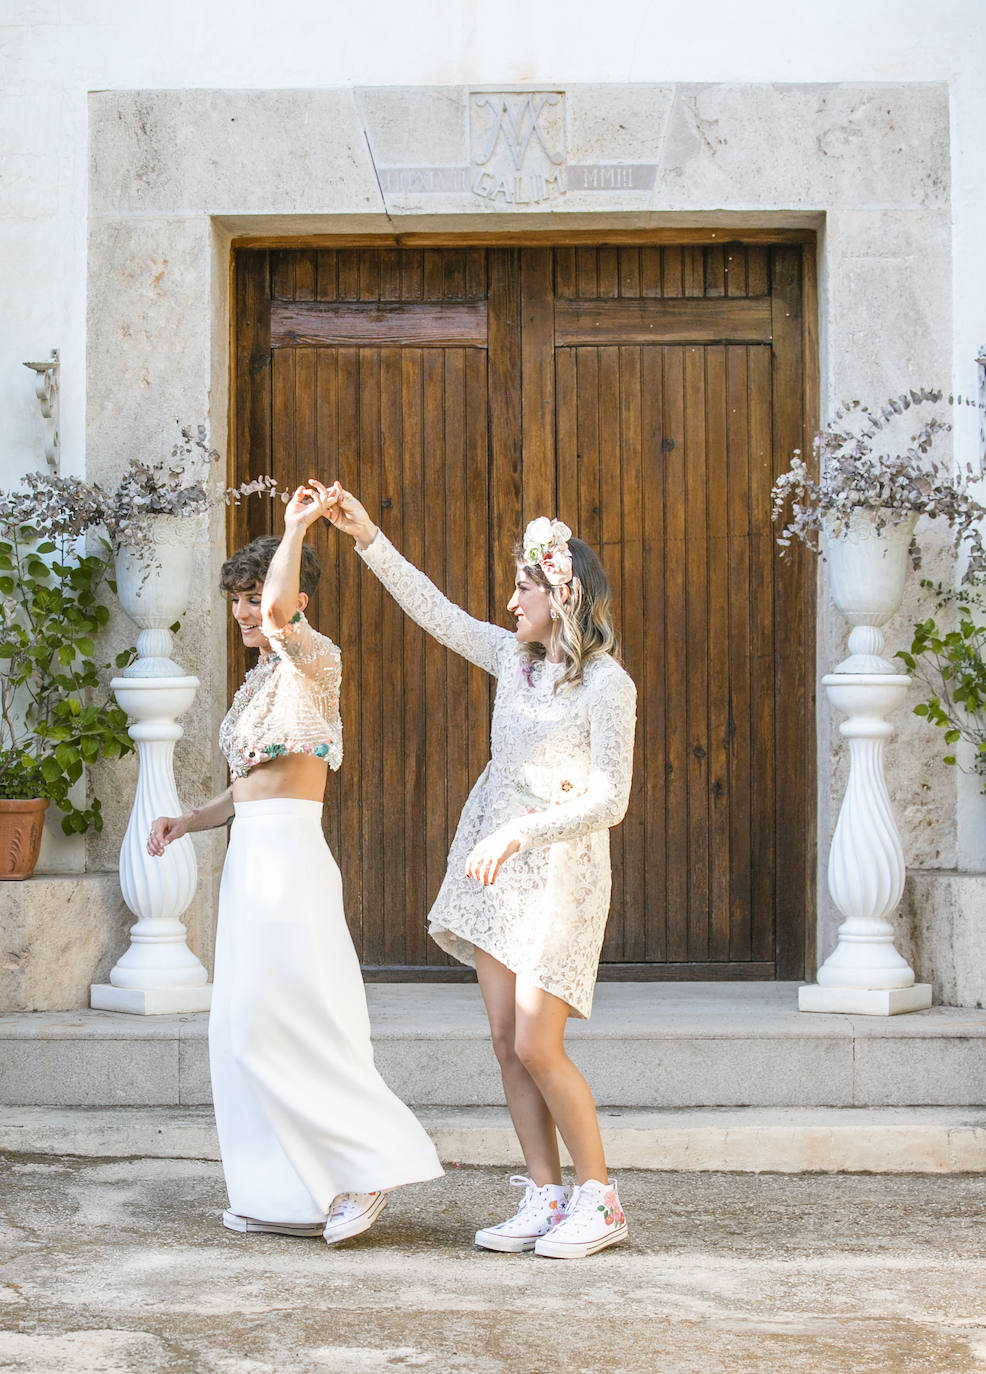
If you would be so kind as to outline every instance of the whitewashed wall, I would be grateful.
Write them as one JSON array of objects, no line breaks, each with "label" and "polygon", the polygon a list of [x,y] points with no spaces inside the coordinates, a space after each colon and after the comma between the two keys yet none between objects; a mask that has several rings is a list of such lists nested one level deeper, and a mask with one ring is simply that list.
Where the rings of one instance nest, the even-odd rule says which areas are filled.
[{"label": "whitewashed wall", "polygon": [[[0,254],[0,392],[7,442],[0,454],[0,483],[8,484],[40,460],[40,430],[30,376],[20,363],[60,348],[62,361],[61,425],[64,472],[86,471],[87,91],[100,90],[299,88],[476,83],[874,82],[947,84],[950,104],[951,165],[941,167],[942,182],[951,181],[953,298],[942,301],[942,320],[951,322],[953,381],[967,392],[975,383],[974,357],[986,334],[986,264],[980,241],[986,218],[986,181],[981,172],[986,144],[985,45],[979,0],[952,0],[942,4],[837,0],[822,11],[814,5],[753,0],[744,6],[709,0],[698,20],[685,6],[616,0],[609,4],[442,0],[350,6],[317,0],[297,0],[288,19],[275,20],[270,6],[251,0],[234,4],[111,0],[0,0]],[[933,833],[919,846],[918,861],[927,866],[986,867],[986,812],[974,788],[942,770],[928,797],[902,770],[909,832],[944,821],[945,845],[937,847]],[[865,371],[879,377],[886,354],[888,384],[896,384],[890,360],[911,358],[907,340],[861,336],[856,346],[872,351]],[[112,407],[112,340],[98,341],[109,373],[100,404]],[[827,341],[822,337],[823,406],[833,401]],[[883,241],[860,249],[861,254],[907,252]],[[830,722],[825,721],[819,771],[826,769]],[[89,471],[103,468],[108,455],[89,454]],[[106,845],[92,847],[97,867],[107,863]],[[970,426],[959,437],[968,449],[977,442]],[[938,380],[914,375],[901,383]]]},{"label": "whitewashed wall", "polygon": [[62,350],[62,435],[65,471],[84,470],[84,398],[87,91],[105,89],[281,87],[501,82],[854,81],[945,81],[951,92],[955,372],[958,385],[971,385],[972,359],[986,332],[986,255],[982,250],[986,211],[986,33],[980,0],[834,0],[823,7],[805,0],[706,0],[700,11],[668,0],[459,0],[372,0],[356,6],[341,0],[296,0],[283,20],[266,0],[0,0],[0,319],[0,404],[6,440],[0,453],[0,481],[8,483],[41,455],[35,404],[25,360]]}]

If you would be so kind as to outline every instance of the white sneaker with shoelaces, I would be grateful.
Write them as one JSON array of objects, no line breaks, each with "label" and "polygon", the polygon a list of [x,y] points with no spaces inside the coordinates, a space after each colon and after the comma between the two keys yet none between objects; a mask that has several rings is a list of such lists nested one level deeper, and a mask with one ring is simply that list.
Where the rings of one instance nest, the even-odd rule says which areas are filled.
[{"label": "white sneaker with shoelaces", "polygon": [[509,1180],[511,1185],[526,1189],[519,1209],[513,1217],[495,1226],[476,1231],[475,1243],[482,1248],[509,1253],[516,1253],[534,1249],[536,1241],[561,1223],[565,1217],[569,1190],[565,1186],[549,1184],[539,1187],[528,1177],[514,1174]]},{"label": "white sneaker with shoelaces", "polygon": [[555,1258],[585,1258],[608,1246],[624,1240],[628,1234],[626,1218],[619,1201],[616,1181],[588,1180],[573,1190],[565,1219],[556,1227],[536,1241],[534,1248],[536,1255]]},{"label": "white sneaker with shoelaces", "polygon": [[334,1199],[322,1234],[326,1242],[330,1245],[360,1234],[369,1229],[386,1205],[386,1195],[382,1192],[365,1193],[342,1193]]}]

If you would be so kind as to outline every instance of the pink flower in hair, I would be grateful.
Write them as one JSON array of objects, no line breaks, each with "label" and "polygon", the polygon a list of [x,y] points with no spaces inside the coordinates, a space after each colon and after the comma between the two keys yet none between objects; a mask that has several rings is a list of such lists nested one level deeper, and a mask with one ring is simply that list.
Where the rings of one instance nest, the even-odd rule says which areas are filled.
[{"label": "pink flower in hair", "polygon": [[573,562],[569,552],[556,551],[544,555],[539,561],[539,565],[547,581],[553,586],[565,585],[571,582],[573,574]]},{"label": "pink flower in hair", "polygon": [[573,563],[568,541],[572,532],[564,522],[541,517],[529,523],[524,534],[523,543],[525,560],[528,566],[539,566],[550,585],[559,586],[571,583],[573,575]]}]

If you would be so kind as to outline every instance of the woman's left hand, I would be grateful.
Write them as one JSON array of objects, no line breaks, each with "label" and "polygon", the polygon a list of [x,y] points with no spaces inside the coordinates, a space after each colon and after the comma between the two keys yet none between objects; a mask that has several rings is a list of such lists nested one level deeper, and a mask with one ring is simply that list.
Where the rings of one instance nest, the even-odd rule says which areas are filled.
[{"label": "woman's left hand", "polygon": [[319,518],[328,518],[330,511],[336,502],[337,496],[316,479],[310,479],[308,483],[297,488],[292,495],[285,509],[285,528],[293,527],[304,531]]},{"label": "woman's left hand", "polygon": [[469,855],[466,862],[466,875],[486,885],[492,885],[502,864],[519,850],[520,842],[515,837],[506,841],[495,832],[476,845]]}]

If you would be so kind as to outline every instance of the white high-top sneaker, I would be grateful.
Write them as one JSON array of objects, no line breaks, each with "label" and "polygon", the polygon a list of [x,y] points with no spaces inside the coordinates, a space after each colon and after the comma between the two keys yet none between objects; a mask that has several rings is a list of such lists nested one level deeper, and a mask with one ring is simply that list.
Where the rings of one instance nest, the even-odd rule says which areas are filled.
[{"label": "white high-top sneaker", "polygon": [[535,1242],[536,1255],[557,1258],[584,1258],[625,1239],[628,1234],[626,1218],[619,1201],[616,1180],[606,1183],[595,1180],[589,1180],[574,1189],[565,1220]]},{"label": "white high-top sneaker", "polygon": [[333,1201],[329,1216],[322,1233],[326,1243],[330,1244],[359,1235],[369,1229],[386,1204],[386,1195],[382,1192],[366,1193],[346,1193],[338,1195]]},{"label": "white high-top sneaker", "polygon": [[512,1186],[525,1188],[525,1193],[519,1209],[512,1218],[495,1226],[478,1230],[475,1236],[475,1245],[491,1250],[512,1253],[533,1250],[537,1241],[564,1220],[569,1190],[561,1185],[546,1185],[539,1187],[527,1176],[513,1175],[509,1180]]}]

